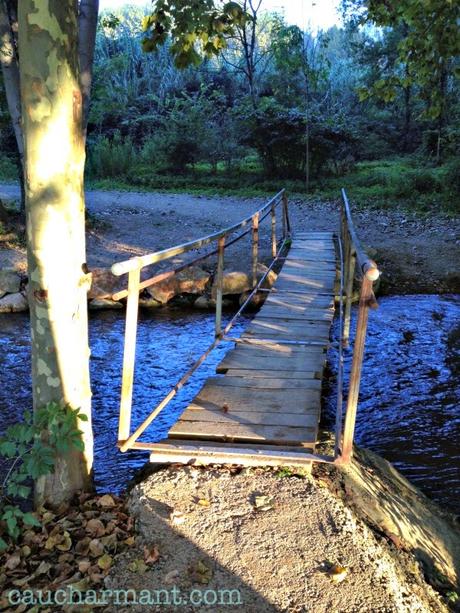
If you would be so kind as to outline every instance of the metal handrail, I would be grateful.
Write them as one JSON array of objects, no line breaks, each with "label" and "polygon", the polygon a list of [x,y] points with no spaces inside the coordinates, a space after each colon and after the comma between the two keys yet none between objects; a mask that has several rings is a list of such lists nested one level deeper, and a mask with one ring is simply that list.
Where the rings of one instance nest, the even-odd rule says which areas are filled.
[{"label": "metal handrail", "polygon": [[[341,349],[349,344],[351,316],[351,308],[353,297],[353,284],[355,276],[356,263],[357,261],[360,281],[360,287],[357,322],[353,350],[353,356],[346,407],[345,419],[341,441],[336,440],[336,452],[340,453],[339,461],[348,462],[352,455],[354,433],[363,360],[369,308],[374,308],[378,306],[373,290],[373,282],[379,278],[380,272],[375,262],[368,257],[359,240],[355,229],[347,196],[342,188],[342,199],[340,237],[341,260],[343,259],[344,278],[341,285],[345,294],[345,306],[341,331]],[[342,403],[342,395],[339,389],[338,398],[338,410]],[[337,428],[338,437],[341,429]],[[343,290],[340,300],[343,301]],[[339,369],[343,366],[339,363]]]},{"label": "metal handrail", "polygon": [[361,244],[356,232],[351,214],[350,207],[345,190],[341,189],[343,204],[343,209],[347,222],[348,231],[350,235],[352,244],[353,244],[361,273],[364,275],[370,280],[374,281],[378,279],[380,273],[376,264],[373,260],[368,257]]},{"label": "metal handrail", "polygon": [[117,276],[127,273],[138,268],[140,269],[145,267],[187,252],[194,249],[198,249],[227,236],[244,227],[252,221],[255,215],[260,215],[269,209],[273,205],[278,206],[286,191],[283,189],[272,198],[268,203],[240,222],[217,232],[186,243],[163,250],[142,256],[138,256],[115,264],[111,267],[112,273]]},{"label": "metal handrail", "polygon": [[[128,288],[112,296],[117,299],[127,297],[126,321],[118,438],[120,450],[125,451],[132,447],[141,434],[183,386],[214,348],[222,341],[227,339],[226,335],[250,302],[279,258],[290,236],[290,225],[286,192],[284,188],[267,203],[242,221],[220,231],[174,247],[114,264],[111,270],[114,275],[119,276],[128,273]],[[131,415],[139,300],[139,291],[177,274],[181,270],[216,253],[218,257],[216,280],[216,302],[215,335],[214,341],[136,430],[131,434]],[[252,279],[253,290],[222,332],[222,305],[224,254],[225,247],[235,243],[252,231]],[[141,282],[140,273],[142,268],[208,245],[217,241],[217,249],[186,262],[175,268],[158,274]],[[261,279],[257,283],[257,272],[259,237],[259,224],[271,214],[271,250],[273,261]],[[282,241],[278,250],[276,232],[276,208],[282,204]],[[250,222],[251,226],[226,243],[226,238],[240,229],[244,229]]]}]

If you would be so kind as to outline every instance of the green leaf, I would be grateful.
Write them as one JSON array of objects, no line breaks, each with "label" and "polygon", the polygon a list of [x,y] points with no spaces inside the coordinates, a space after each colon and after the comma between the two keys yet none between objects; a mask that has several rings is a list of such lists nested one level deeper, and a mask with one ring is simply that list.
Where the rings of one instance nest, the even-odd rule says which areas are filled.
[{"label": "green leaf", "polygon": [[11,458],[15,456],[16,454],[16,444],[10,441],[5,441],[0,443],[0,454],[6,457]]},{"label": "green leaf", "polygon": [[23,514],[23,518],[22,518],[25,525],[30,526],[40,527],[41,525],[39,521],[32,513],[28,512]]}]

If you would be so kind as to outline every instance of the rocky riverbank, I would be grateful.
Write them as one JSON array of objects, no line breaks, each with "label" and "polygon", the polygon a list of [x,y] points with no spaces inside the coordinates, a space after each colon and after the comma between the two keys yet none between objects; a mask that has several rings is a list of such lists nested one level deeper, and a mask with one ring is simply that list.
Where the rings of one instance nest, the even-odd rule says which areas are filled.
[{"label": "rocky riverbank", "polygon": [[[87,233],[88,266],[96,281],[116,262],[192,240],[231,225],[250,215],[267,200],[263,198],[204,197],[174,194],[88,191],[87,196],[87,207],[89,218]],[[435,212],[424,217],[395,208],[376,211],[354,206],[353,213],[358,233],[365,247],[369,249],[382,271],[380,292],[386,294],[432,293],[460,293],[460,278],[456,264],[460,258],[460,220]],[[291,200],[289,205],[293,231],[330,230],[338,227],[338,202],[320,202],[309,199]],[[11,269],[26,276],[25,248],[19,236],[23,230],[18,222],[10,226],[3,220],[3,231],[0,227],[0,269]],[[226,250],[226,272],[247,273],[250,253],[250,236]],[[260,247],[261,261],[267,262],[270,254],[270,226],[266,221],[260,228]],[[18,191],[15,186],[0,186],[0,200],[7,202],[17,197]],[[216,264],[210,259],[200,269],[206,274],[212,274]],[[153,297],[153,302],[144,302],[144,308],[154,308],[166,302]],[[95,308],[120,306],[107,303],[95,303]],[[161,264],[156,270],[162,270],[172,265],[169,261]],[[174,258],[173,265],[181,264],[184,259]],[[204,299],[197,303],[197,307],[205,305]],[[98,295],[93,300],[106,300]],[[18,306],[23,300],[17,295]],[[198,282],[204,278],[200,271]],[[122,278],[120,287],[127,282]],[[120,280],[111,280],[114,285]]]}]

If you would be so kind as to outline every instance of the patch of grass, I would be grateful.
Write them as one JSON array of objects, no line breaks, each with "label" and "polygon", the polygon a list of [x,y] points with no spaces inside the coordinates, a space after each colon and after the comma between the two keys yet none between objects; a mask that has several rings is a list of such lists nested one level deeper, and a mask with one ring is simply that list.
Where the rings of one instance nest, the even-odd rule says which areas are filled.
[{"label": "patch of grass", "polygon": [[[460,193],[458,160],[454,159],[442,166],[436,167],[424,166],[414,155],[359,163],[345,176],[332,176],[312,181],[309,198],[320,200],[339,200],[342,186],[356,205],[368,208],[398,208],[414,210],[425,214],[435,210],[455,214]],[[141,164],[127,177],[122,176],[115,179],[93,179],[88,182],[88,186],[93,188],[126,191],[150,191],[183,193],[212,196],[266,197],[285,187],[291,198],[303,198],[307,197],[304,180],[271,179],[263,175],[261,166],[255,156],[248,156],[230,171],[222,162],[214,170],[209,164],[201,163],[182,174],[170,173]]]},{"label": "patch of grass", "polygon": [[415,210],[422,213],[441,210],[448,213],[458,213],[458,177],[455,160],[443,166],[435,167],[424,166],[415,157],[405,157],[386,160],[358,163],[353,171],[342,177],[331,177],[326,180],[315,190],[314,195],[323,199],[332,199],[337,198],[341,188],[345,189],[350,198],[359,206],[378,208],[392,208],[397,207]]}]

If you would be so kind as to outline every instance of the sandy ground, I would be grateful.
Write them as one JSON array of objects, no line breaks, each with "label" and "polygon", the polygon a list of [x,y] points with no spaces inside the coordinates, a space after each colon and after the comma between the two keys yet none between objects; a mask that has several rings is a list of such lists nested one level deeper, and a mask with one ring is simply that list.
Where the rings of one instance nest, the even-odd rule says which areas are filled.
[{"label": "sandy ground", "polygon": [[[399,551],[384,538],[375,534],[318,479],[312,477],[282,476],[270,469],[209,469],[171,466],[154,473],[131,492],[130,507],[140,534],[135,548],[117,558],[117,562],[106,582],[106,587],[113,589],[155,590],[176,588],[182,599],[180,611],[241,611],[245,613],[287,612],[292,613],[416,613],[446,610],[434,592],[424,581],[419,567],[411,555]],[[236,590],[232,606],[225,606],[218,600],[211,606],[193,606],[187,603],[195,589],[197,597],[224,598],[220,590]],[[142,558],[145,545],[157,553],[159,559],[144,572],[138,573],[135,559]],[[335,581],[329,569],[334,564],[342,567],[340,581]],[[150,606],[149,611],[174,611],[174,606]],[[129,606],[120,610],[143,611],[147,608]]]},{"label": "sandy ground", "polygon": [[[194,239],[233,224],[250,215],[265,202],[264,198],[203,197],[177,194],[87,191],[87,205],[90,221],[87,237],[88,267],[109,266],[115,262]],[[460,274],[458,270],[460,251],[460,221],[439,214],[427,219],[395,210],[390,212],[356,211],[354,215],[357,228],[362,241],[382,269],[382,291],[389,293],[460,292]],[[289,205],[293,230],[330,230],[338,227],[338,203],[292,200]],[[226,251],[226,268],[246,268],[250,251],[247,239],[244,244],[240,242]],[[25,271],[25,256],[22,248],[8,249],[0,248],[0,266],[12,266]],[[18,198],[18,189],[12,185],[1,185],[0,200]],[[261,255],[268,256],[269,223],[261,226]]]}]

